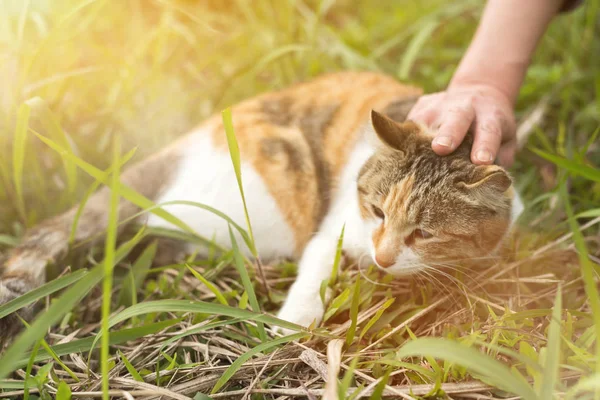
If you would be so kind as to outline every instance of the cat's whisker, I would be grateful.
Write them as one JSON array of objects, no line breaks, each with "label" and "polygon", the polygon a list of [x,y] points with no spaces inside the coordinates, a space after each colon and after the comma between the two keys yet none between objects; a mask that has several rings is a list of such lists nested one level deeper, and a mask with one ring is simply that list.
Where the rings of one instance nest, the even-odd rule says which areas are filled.
[{"label": "cat's whisker", "polygon": [[[456,289],[466,297],[464,298],[468,298],[468,295],[466,291],[468,288],[461,282],[457,280],[453,277],[447,274],[441,274],[446,276],[450,281],[452,283],[458,288]],[[438,280],[447,293],[449,298],[451,298],[454,303],[453,305],[459,304],[459,299],[456,298],[456,292],[451,290],[445,285],[440,281]],[[435,268],[431,267],[432,266],[425,265],[426,269],[434,273],[429,272],[429,274],[433,275],[436,273],[440,273],[440,271]]]},{"label": "cat's whisker", "polygon": [[371,257],[367,255],[362,255],[359,259],[357,267],[359,273],[364,280],[372,284],[377,286],[388,287],[395,287],[394,285],[386,284],[372,280],[367,276],[366,275],[361,267],[362,262],[361,262],[364,257]]},{"label": "cat's whisker", "polygon": [[501,261],[502,259],[501,257],[492,255],[486,255],[488,256],[472,257],[459,258],[449,259],[443,259],[444,262],[455,263],[474,261],[489,261],[487,260]]},{"label": "cat's whisker", "polygon": [[450,274],[439,269],[431,267],[428,267],[435,271],[435,273],[439,274],[449,279],[449,281],[455,284],[459,290],[460,290],[466,293],[467,286],[462,282],[458,279]]},{"label": "cat's whisker", "polygon": [[[430,272],[429,272],[427,268],[422,268],[421,272],[426,275],[431,279],[427,280],[449,297],[453,297],[452,291],[449,290],[448,287]],[[426,265],[423,265],[423,267],[426,267]]]},{"label": "cat's whisker", "polygon": [[[465,290],[469,288],[466,284],[462,282],[455,277],[440,269],[441,268],[446,268],[458,272],[463,272],[453,267],[442,264],[433,264],[436,265],[432,269],[456,282],[460,282],[460,284]],[[489,294],[485,287],[479,283],[476,279],[470,279],[470,282],[473,282],[479,289],[483,291],[486,295]],[[470,275],[464,275],[465,277],[470,278]],[[467,295],[467,292],[464,293]]]}]

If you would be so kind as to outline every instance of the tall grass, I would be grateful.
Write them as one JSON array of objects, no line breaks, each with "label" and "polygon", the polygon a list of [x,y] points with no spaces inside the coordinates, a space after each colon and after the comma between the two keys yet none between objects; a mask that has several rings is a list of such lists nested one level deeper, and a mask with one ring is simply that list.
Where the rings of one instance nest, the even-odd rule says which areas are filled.
[{"label": "tall grass", "polygon": [[[481,7],[480,1],[299,1],[235,0],[231,2],[168,0],[85,1],[57,0],[20,2],[5,0],[0,17],[0,137],[0,253],[17,243],[26,228],[83,200],[102,183],[114,189],[106,246],[99,262],[99,249],[72,261],[73,267],[92,266],[88,271],[73,272],[0,308],[0,317],[49,295],[52,301],[0,357],[0,378],[0,390],[44,398],[67,396],[69,391],[101,391],[106,399],[110,390],[125,388],[132,393],[151,389],[166,396],[197,396],[228,392],[233,397],[256,391],[255,396],[304,395],[306,390],[318,396],[324,385],[319,374],[330,338],[342,338],[345,344],[336,368],[344,371],[342,380],[328,384],[348,399],[360,392],[373,398],[386,395],[406,398],[469,391],[500,397],[506,390],[527,399],[594,398],[600,387],[600,324],[598,282],[600,194],[598,133],[600,129],[600,83],[599,0],[589,0],[585,7],[555,20],[536,54],[519,98],[516,115],[524,122],[540,114],[512,171],[529,207],[514,241],[505,251],[505,261],[492,268],[466,270],[458,265],[444,275],[424,276],[398,282],[371,269],[336,269],[328,283],[333,293],[324,328],[308,333],[260,312],[274,312],[284,296],[295,267],[289,264],[262,266],[260,282],[252,280],[232,232],[233,250],[219,249],[207,259],[150,267],[155,250],[146,246],[139,257],[129,256],[150,233],[146,229],[116,248],[116,202],[120,196],[180,227],[186,240],[202,240],[184,223],[117,181],[121,167],[160,148],[210,114],[222,110],[243,98],[330,71],[353,69],[381,70],[434,91],[445,87],[474,30]],[[228,221],[250,249],[255,250],[249,218],[247,230]],[[283,338],[270,329],[275,324],[301,332]],[[235,165],[235,125],[228,137]],[[102,278],[104,302],[95,301]],[[225,218],[218,210],[190,203]],[[111,301],[112,292],[120,292],[117,302]]]}]

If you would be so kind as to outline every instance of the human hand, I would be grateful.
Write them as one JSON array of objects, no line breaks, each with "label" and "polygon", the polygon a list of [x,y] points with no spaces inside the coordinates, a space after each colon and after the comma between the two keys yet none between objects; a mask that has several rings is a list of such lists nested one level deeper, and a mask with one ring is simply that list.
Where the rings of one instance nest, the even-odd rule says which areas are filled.
[{"label": "human hand", "polygon": [[499,90],[489,85],[456,85],[450,87],[445,91],[427,95],[421,97],[409,113],[408,118],[431,127],[439,127],[432,143],[433,150],[440,155],[446,155],[452,153],[462,142],[470,126],[474,123],[474,142],[470,158],[474,164],[492,164],[496,159],[503,167],[509,167],[513,163],[516,150],[516,126],[512,104],[506,95]]}]

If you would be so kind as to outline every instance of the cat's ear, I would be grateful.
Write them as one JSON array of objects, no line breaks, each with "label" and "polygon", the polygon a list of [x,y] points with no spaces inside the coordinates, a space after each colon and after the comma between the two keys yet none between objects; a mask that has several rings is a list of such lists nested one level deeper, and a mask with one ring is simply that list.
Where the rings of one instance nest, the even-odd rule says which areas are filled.
[{"label": "cat's ear", "polygon": [[512,186],[512,180],[506,171],[502,167],[494,165],[484,165],[475,167],[472,173],[466,182],[462,182],[463,186],[468,189],[486,189],[501,193],[505,192]]},{"label": "cat's ear", "polygon": [[381,141],[388,146],[394,149],[402,151],[406,149],[406,140],[412,135],[419,132],[419,127],[413,121],[407,121],[400,123],[394,121],[372,109],[371,114],[371,122],[375,132]]}]

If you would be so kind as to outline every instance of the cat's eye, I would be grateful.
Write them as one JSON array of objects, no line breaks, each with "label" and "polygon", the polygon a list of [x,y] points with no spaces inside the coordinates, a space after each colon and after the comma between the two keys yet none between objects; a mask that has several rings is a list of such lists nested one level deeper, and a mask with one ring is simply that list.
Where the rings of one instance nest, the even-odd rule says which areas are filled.
[{"label": "cat's eye", "polygon": [[433,238],[433,234],[423,229],[418,228],[418,229],[413,230],[405,239],[405,245],[410,247],[414,245],[416,241],[420,240],[424,240],[428,239]]},{"label": "cat's eye", "polygon": [[418,239],[428,239],[433,237],[433,234],[425,230],[421,229],[415,229],[413,232],[413,236]]},{"label": "cat's eye", "polygon": [[383,211],[379,208],[373,205],[372,206],[372,211],[374,215],[378,218],[383,220],[385,219],[385,215]]}]

